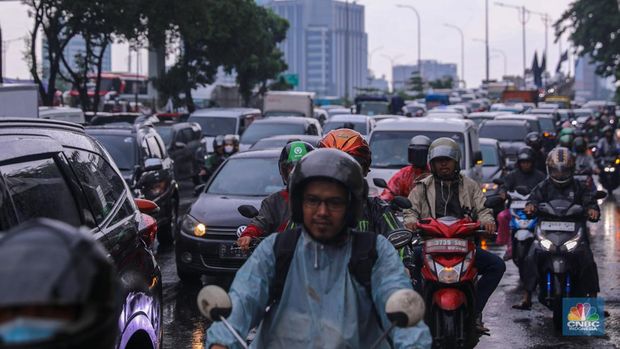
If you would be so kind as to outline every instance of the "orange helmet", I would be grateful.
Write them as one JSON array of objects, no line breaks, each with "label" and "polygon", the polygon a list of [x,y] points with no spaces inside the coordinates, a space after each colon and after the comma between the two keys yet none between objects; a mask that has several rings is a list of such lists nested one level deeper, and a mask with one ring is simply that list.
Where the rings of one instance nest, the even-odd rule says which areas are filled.
[{"label": "orange helmet", "polygon": [[345,152],[357,160],[365,171],[368,172],[371,164],[371,151],[367,142],[359,132],[349,129],[342,128],[331,131],[324,136],[319,143],[319,148],[334,148]]}]

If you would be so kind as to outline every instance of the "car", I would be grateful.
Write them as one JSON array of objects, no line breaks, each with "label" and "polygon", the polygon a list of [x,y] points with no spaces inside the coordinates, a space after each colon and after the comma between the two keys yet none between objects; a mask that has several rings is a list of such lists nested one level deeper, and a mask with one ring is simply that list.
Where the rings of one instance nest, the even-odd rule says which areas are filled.
[{"label": "car", "polygon": [[292,117],[281,116],[277,117],[270,117],[255,121],[246,131],[241,137],[240,142],[240,151],[248,150],[253,144],[262,139],[273,136],[280,135],[314,135],[318,136],[322,135],[322,129],[318,121],[314,118],[300,117]]},{"label": "car", "polygon": [[281,149],[270,149],[268,150],[249,151],[234,154],[225,161],[207,183],[195,202],[184,215],[175,239],[175,254],[177,273],[180,279],[185,282],[193,282],[202,275],[213,276],[232,276],[245,262],[248,256],[235,247],[235,242],[250,221],[236,210],[242,205],[251,205],[258,208],[265,197],[284,188],[278,167],[278,162]]},{"label": "car", "polygon": [[535,115],[549,115],[553,117],[556,124],[557,125],[566,120],[562,118],[562,114],[558,111],[561,109],[553,108],[535,108],[537,109],[532,109],[528,111],[528,114]]},{"label": "car", "polygon": [[72,123],[53,120],[0,118],[0,191],[2,199],[0,203],[0,233],[28,220],[43,217],[57,220],[86,229],[105,247],[118,272],[122,288],[118,293],[123,303],[118,323],[120,334],[115,347],[122,349],[141,348],[160,348],[162,344],[163,299],[161,271],[153,254],[153,239],[157,229],[154,219],[141,211],[150,212],[156,207],[152,202],[135,200],[114,162],[100,144],[86,134],[82,126]]},{"label": "car", "polygon": [[467,119],[474,121],[476,125],[480,125],[483,121],[487,120],[491,120],[495,118],[496,116],[505,114],[508,112],[495,111],[497,112],[476,112],[469,114],[468,113]]},{"label": "car", "polygon": [[201,166],[204,162],[204,145],[201,141],[202,137],[202,133],[200,125],[196,123],[183,122],[179,123],[169,122],[159,122],[154,124],[155,129],[162,139],[170,157],[174,162],[174,171],[176,180],[192,179],[195,185],[199,185],[199,174]]},{"label": "car", "polygon": [[422,104],[415,103],[411,103],[402,107],[402,111],[404,116],[411,117],[420,117],[426,114],[426,106]]},{"label": "car", "polygon": [[85,114],[80,108],[60,107],[39,107],[39,118],[44,119],[49,119],[65,121],[72,122],[80,124],[86,124]]},{"label": "car", "polygon": [[380,122],[384,120],[393,119],[403,118],[407,116],[400,115],[382,114],[377,114],[379,115],[374,115],[370,117],[377,123]]},{"label": "car", "polygon": [[493,183],[493,180],[504,177],[507,173],[506,164],[506,160],[499,141],[491,138],[481,138],[479,139],[483,162],[482,169],[482,190],[485,196],[491,196],[497,194],[499,189],[497,185]]},{"label": "car", "polygon": [[480,137],[495,139],[499,141],[502,149],[507,158],[507,164],[509,168],[516,163],[517,154],[520,149],[525,146],[525,139],[528,133],[532,131],[527,120],[496,120],[498,119],[485,121],[480,125],[479,132]]},{"label": "car", "polygon": [[428,112],[429,116],[431,114],[438,113],[442,114],[449,113],[456,113],[461,115],[465,115],[466,113],[464,109],[454,105],[440,105],[442,106],[437,106],[429,110]]},{"label": "car", "polygon": [[363,135],[368,135],[372,130],[376,122],[373,118],[365,115],[357,114],[347,114],[345,115],[338,115],[334,116],[327,121],[323,127],[323,132],[327,133],[328,132],[336,129],[343,128],[348,128],[353,129]]},{"label": "car", "polygon": [[442,112],[438,111],[432,112],[432,111],[428,113],[426,117],[428,118],[443,119],[465,119],[465,117],[463,114],[456,112]]},{"label": "car", "polygon": [[192,113],[186,121],[198,123],[201,127],[206,155],[213,153],[213,140],[216,136],[229,134],[241,136],[245,131],[254,121],[262,118],[261,110],[252,108],[209,108],[198,110]]},{"label": "car", "polygon": [[314,108],[314,118],[318,120],[319,121],[322,126],[329,117],[327,110],[319,108]]},{"label": "car", "polygon": [[157,219],[158,227],[158,239],[160,243],[165,244],[171,243],[177,224],[179,197],[178,185],[175,177],[173,161],[168,154],[166,147],[162,139],[153,126],[139,125],[120,125],[112,124],[103,126],[90,126],[86,128],[86,132],[100,143],[110,155],[118,167],[125,181],[136,197],[143,198],[154,201],[160,208],[158,213],[153,216]]},{"label": "car", "polygon": [[335,107],[337,108],[332,108],[327,110],[329,117],[330,118],[336,115],[349,114],[351,114],[351,109],[343,107]]},{"label": "car", "polygon": [[297,140],[306,142],[312,145],[316,148],[318,144],[322,137],[314,135],[281,135],[277,136],[274,136],[262,139],[253,144],[248,150],[278,149],[282,149],[289,141],[293,140]]},{"label": "car", "polygon": [[552,149],[555,145],[557,131],[554,117],[550,115],[516,114],[508,114],[504,115],[496,116],[495,120],[526,120],[528,123],[532,131],[539,132],[543,139],[543,147],[548,150]]},{"label": "car", "polygon": [[372,156],[371,170],[367,177],[368,184],[370,189],[369,195],[374,196],[378,195],[381,190],[374,185],[374,178],[381,178],[387,181],[400,169],[409,165],[407,151],[409,142],[415,135],[425,135],[432,140],[442,137],[449,137],[453,139],[460,145],[462,154],[461,167],[461,173],[479,182],[482,174],[481,167],[482,154],[480,153],[477,128],[473,121],[462,119],[435,119],[431,117],[405,118],[386,120],[379,122],[369,136],[369,140]]},{"label": "car", "polygon": [[504,104],[501,103],[497,104],[493,104],[490,109],[491,112],[503,112],[512,113],[516,114],[524,112],[526,108],[523,105],[519,104]]}]

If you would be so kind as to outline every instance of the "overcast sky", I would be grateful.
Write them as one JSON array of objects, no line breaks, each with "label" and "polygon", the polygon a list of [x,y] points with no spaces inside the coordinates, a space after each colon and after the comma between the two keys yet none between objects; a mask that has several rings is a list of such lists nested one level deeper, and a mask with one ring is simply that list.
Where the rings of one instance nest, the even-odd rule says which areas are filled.
[{"label": "overcast sky", "polygon": [[[371,68],[377,76],[385,75],[390,80],[390,61],[383,56],[400,57],[394,61],[401,64],[414,63],[417,59],[417,25],[414,14],[411,10],[396,8],[397,3],[414,6],[420,14],[422,31],[421,58],[457,63],[460,77],[461,46],[459,33],[455,29],[444,27],[445,22],[459,27],[463,30],[465,38],[465,76],[468,86],[478,86],[485,73],[484,44],[473,39],[484,39],[485,17],[485,0],[357,0],[366,7],[366,29],[369,40],[369,51],[379,48],[371,57]],[[507,56],[507,74],[518,74],[522,72],[522,32],[517,9],[498,7],[493,0],[489,0],[489,39],[491,49],[502,50]],[[0,23],[3,33],[3,39],[10,41],[5,54],[6,60],[5,72],[8,77],[18,77],[25,78],[29,76],[23,53],[26,49],[24,41],[19,38],[28,34],[32,21],[27,15],[26,7],[18,2],[8,2],[0,1]],[[526,26],[527,66],[531,65],[532,58],[535,50],[541,54],[544,49],[544,23],[539,15],[531,14]],[[553,20],[557,19],[568,6],[571,0],[502,0],[506,3],[519,6],[524,5],[530,10],[549,14]],[[127,70],[127,46],[114,44],[112,58],[113,70],[122,71]],[[549,51],[547,63],[548,70],[554,70],[559,54],[559,47],[554,42],[553,28],[549,28]],[[499,78],[504,70],[504,62],[502,57],[491,51],[490,72],[491,78]],[[143,57],[142,67],[146,70],[146,57]],[[563,38],[562,49],[567,47],[566,38]]]}]

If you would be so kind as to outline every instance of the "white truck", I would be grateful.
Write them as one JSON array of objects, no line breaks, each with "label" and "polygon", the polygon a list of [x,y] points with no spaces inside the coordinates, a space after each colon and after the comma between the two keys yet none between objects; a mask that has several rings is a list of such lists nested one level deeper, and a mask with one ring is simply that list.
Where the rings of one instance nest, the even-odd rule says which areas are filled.
[{"label": "white truck", "polygon": [[270,91],[265,94],[263,109],[263,117],[284,116],[291,116],[314,117],[314,102],[315,94],[311,92],[285,91]]},{"label": "white truck", "polygon": [[0,117],[17,117],[38,118],[39,107],[38,98],[38,89],[36,85],[32,84],[0,84]]}]

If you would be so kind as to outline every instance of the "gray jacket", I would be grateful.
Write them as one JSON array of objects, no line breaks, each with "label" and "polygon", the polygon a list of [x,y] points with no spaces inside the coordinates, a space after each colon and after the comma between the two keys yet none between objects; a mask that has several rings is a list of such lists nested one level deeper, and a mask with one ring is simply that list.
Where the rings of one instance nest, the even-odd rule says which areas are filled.
[{"label": "gray jacket", "polygon": [[[416,183],[415,189],[411,191],[408,197],[412,204],[412,208],[404,212],[405,225],[409,225],[415,223],[420,219],[425,218],[436,217],[435,212],[435,203],[436,197],[434,176],[429,176]],[[459,176],[459,201],[462,207],[469,208],[478,216],[478,219],[481,223],[494,222],[492,211],[484,206],[485,198],[479,184],[468,177]]]}]

